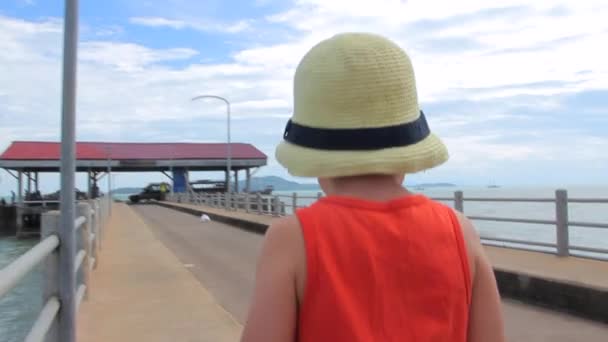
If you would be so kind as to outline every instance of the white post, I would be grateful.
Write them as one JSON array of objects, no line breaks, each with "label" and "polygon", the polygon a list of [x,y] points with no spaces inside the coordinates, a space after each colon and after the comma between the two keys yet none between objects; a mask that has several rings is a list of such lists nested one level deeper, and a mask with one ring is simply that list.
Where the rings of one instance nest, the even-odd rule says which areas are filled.
[{"label": "white post", "polygon": [[249,192],[245,192],[245,210],[248,214],[249,213],[251,208],[250,207],[250,194]]},{"label": "white post", "polygon": [[273,216],[277,217],[280,216],[280,201],[278,196],[274,196],[273,201]]},{"label": "white post", "polygon": [[92,204],[92,208],[93,216],[91,233],[94,235],[94,238],[91,245],[91,256],[94,260],[93,268],[96,268],[98,260],[98,252],[97,254],[99,241],[100,217],[100,214],[99,201],[100,200],[96,199],[91,202]]},{"label": "white post", "polygon": [[257,193],[256,195],[257,205],[258,214],[260,214],[260,216],[263,212],[262,198],[261,194]]},{"label": "white post", "polygon": [[91,208],[89,204],[85,202],[82,202],[77,204],[77,212],[76,217],[85,217],[85,222],[78,232],[78,238],[76,242],[77,247],[76,250],[76,255],[82,248],[85,252],[85,258],[77,274],[80,274],[81,282],[86,286],[85,299],[88,299],[89,291],[89,275],[91,259],[90,258],[90,250],[89,239],[91,232],[92,221]]},{"label": "white post", "polygon": [[464,212],[463,203],[464,205],[463,192],[461,191],[456,191],[454,194],[454,208],[458,211],[462,213]]},{"label": "white post", "polygon": [[569,246],[568,205],[568,196],[566,190],[556,190],[556,221],[557,223],[556,228],[557,256],[564,257],[569,255]]},{"label": "white post", "polygon": [[[43,295],[42,300],[43,306],[50,298],[54,297],[59,298],[59,253],[57,249],[46,258],[43,262],[41,270],[43,274],[42,295]],[[51,235],[59,235],[60,215],[59,211],[49,211],[41,215],[41,241]],[[56,317],[47,334],[45,341],[48,342],[59,342],[58,327],[58,319]]]}]

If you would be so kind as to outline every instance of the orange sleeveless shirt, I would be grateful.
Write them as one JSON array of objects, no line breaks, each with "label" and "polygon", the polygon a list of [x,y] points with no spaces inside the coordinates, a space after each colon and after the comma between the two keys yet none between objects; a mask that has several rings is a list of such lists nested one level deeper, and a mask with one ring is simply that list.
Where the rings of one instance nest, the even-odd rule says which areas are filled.
[{"label": "orange sleeveless shirt", "polygon": [[471,292],[471,283],[465,246],[459,223],[452,209],[420,195],[412,195],[386,202],[375,202],[347,197],[329,196],[306,208],[297,211],[305,242],[307,273],[304,297],[299,309],[298,340],[302,342],[419,341],[465,342],[467,338],[468,315]]}]

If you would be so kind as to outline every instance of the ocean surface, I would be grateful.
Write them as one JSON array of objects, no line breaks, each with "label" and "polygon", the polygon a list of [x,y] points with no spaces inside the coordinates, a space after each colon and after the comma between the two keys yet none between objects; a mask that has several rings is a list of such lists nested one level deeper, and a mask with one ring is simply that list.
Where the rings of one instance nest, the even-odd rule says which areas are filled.
[{"label": "ocean surface", "polygon": [[[450,187],[444,188],[410,189],[411,191],[421,193],[432,198],[453,198],[455,191],[462,190],[464,194],[464,213],[470,216],[478,216],[511,218],[555,220],[555,203],[497,202],[467,202],[466,197],[489,198],[495,197],[502,198],[555,198],[555,188],[512,187],[506,188]],[[556,243],[556,231],[554,225],[531,224],[487,221],[474,221],[475,226],[479,232],[481,237],[514,239],[552,243]],[[570,227],[570,245],[600,248],[608,248],[608,229],[594,228]],[[608,204],[569,203],[569,221],[577,221],[608,223]],[[569,198],[608,198],[608,186],[582,186],[566,188]],[[312,203],[314,199],[305,198],[317,196],[317,190],[308,192],[298,192],[299,197],[306,197],[297,201],[299,206],[304,206]],[[291,206],[292,192],[274,192],[282,197],[282,201]],[[453,207],[454,200],[441,202]],[[539,247],[538,250],[546,251],[546,248]],[[291,212],[291,208],[287,207],[287,212]]]},{"label": "ocean surface", "polygon": [[[23,341],[41,309],[42,303],[41,284],[41,273],[38,268],[24,278],[20,284],[0,300],[0,342],[19,342]],[[38,241],[33,239],[27,240],[18,240],[13,237],[0,237],[0,269],[5,267],[10,262],[31,248]]]},{"label": "ocean surface", "polygon": [[[513,203],[491,202],[483,203],[466,201],[466,197],[537,198],[555,198],[555,188],[511,187],[507,188],[452,187],[446,188],[411,189],[431,197],[453,197],[456,190],[463,190],[465,199],[464,210],[466,215],[555,220],[555,205],[551,203]],[[19,286],[0,300],[0,342],[14,342],[23,340],[41,308],[41,285],[40,272],[37,270],[26,277]],[[475,225],[482,237],[519,239],[555,243],[555,226],[547,225],[474,221]],[[575,245],[602,248],[608,248],[608,229],[570,227],[570,244]],[[608,204],[569,204],[569,220],[608,223]],[[34,245],[37,240],[20,240],[10,237],[0,237],[0,269]],[[567,187],[568,195],[571,198],[608,198],[608,186]],[[298,192],[298,206],[308,205],[316,199],[317,191]],[[290,206],[292,191],[278,191],[274,194],[282,196],[281,200]],[[128,200],[128,194],[113,196],[118,200]],[[446,201],[445,203],[452,206],[454,201]]]}]

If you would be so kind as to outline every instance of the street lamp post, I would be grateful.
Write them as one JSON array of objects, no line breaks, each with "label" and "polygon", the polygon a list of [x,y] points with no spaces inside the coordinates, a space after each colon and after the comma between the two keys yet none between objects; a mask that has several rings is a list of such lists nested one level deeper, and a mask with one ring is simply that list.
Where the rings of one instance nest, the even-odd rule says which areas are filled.
[{"label": "street lamp post", "polygon": [[192,101],[203,99],[217,99],[225,102],[227,110],[227,166],[226,170],[228,177],[228,181],[226,185],[227,187],[227,196],[230,196],[231,190],[231,145],[230,112],[230,102],[225,98],[220,96],[212,95],[201,95],[193,98],[192,97]]},{"label": "street lamp post", "polygon": [[78,0],[65,0],[63,60],[62,83],[61,147],[61,160],[60,175],[61,179],[60,202],[60,223],[59,238],[61,242],[59,250],[59,300],[61,304],[61,309],[58,314],[59,330],[58,340],[65,342],[76,342],[76,303],[75,296],[76,276],[74,271],[76,250],[75,229],[75,199],[76,146],[75,139],[76,115],[77,57],[78,33]]}]

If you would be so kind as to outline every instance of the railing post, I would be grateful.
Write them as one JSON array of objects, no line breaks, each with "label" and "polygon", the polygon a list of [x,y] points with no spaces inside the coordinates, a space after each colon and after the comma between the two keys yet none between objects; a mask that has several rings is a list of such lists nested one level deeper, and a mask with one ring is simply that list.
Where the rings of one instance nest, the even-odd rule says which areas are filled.
[{"label": "railing post", "polygon": [[568,196],[566,190],[556,190],[556,223],[557,221],[556,230],[557,252],[558,256],[564,257],[569,255],[569,246],[568,205]]},{"label": "railing post", "polygon": [[99,201],[96,199],[92,201],[93,206],[92,210],[94,214],[92,225],[92,233],[94,236],[91,247],[91,256],[94,260],[94,268],[98,267],[97,266],[98,256],[97,250],[98,251],[99,238],[100,222],[100,218]]},{"label": "railing post", "polygon": [[318,192],[317,195],[317,200],[321,199],[323,194],[321,193],[323,192]]},{"label": "railing post", "polygon": [[246,192],[245,195],[245,210],[248,214],[249,213],[251,209],[250,204],[250,193]]},{"label": "railing post", "polygon": [[85,294],[84,298],[88,300],[89,288],[90,253],[89,241],[91,222],[91,209],[89,203],[82,202],[77,205],[76,217],[85,217],[85,222],[78,232],[76,240],[76,254],[78,254],[82,248],[85,252],[85,257],[79,269],[76,274],[77,284],[76,288],[78,288],[78,283],[80,282],[86,286]]},{"label": "railing post", "polygon": [[292,194],[292,214],[295,214],[297,210],[297,194],[298,193],[294,192]]},{"label": "railing post", "polygon": [[258,214],[260,214],[260,216],[263,212],[262,203],[262,198],[261,194],[257,193],[256,196],[256,201]]},{"label": "railing post", "polygon": [[275,195],[273,198],[273,216],[278,217],[280,216],[280,202],[279,197]]},{"label": "railing post", "polygon": [[[43,275],[42,294],[42,300],[43,306],[50,298],[54,297],[59,298],[59,257],[58,248],[47,257],[43,263],[42,271]],[[42,240],[51,235],[59,235],[60,215],[59,211],[49,211],[41,215],[41,240]],[[58,319],[56,318],[53,322],[47,334],[45,342],[59,342],[58,327]]]},{"label": "railing post", "polygon": [[464,212],[464,207],[463,192],[461,191],[456,191],[454,194],[454,208],[458,211],[462,213]]},{"label": "railing post", "polygon": [[102,249],[102,237],[104,233],[104,228],[106,225],[107,221],[107,217],[105,211],[105,204],[106,202],[101,198],[98,203],[99,203],[98,207],[99,217],[97,232],[96,239],[96,246],[98,251]]}]

